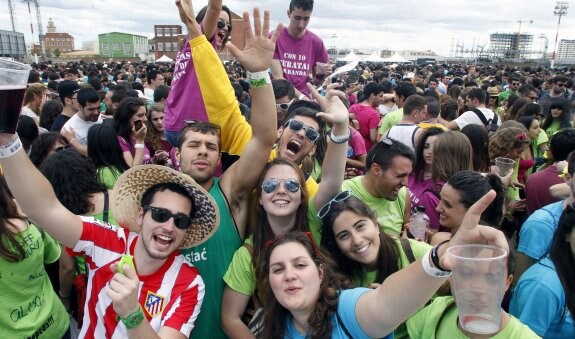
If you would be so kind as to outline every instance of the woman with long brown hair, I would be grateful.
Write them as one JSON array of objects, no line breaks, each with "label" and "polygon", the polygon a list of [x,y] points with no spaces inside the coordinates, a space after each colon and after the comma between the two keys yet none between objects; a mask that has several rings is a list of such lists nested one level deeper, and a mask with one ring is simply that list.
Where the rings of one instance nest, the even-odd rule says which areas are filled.
[{"label": "woman with long brown hair", "polygon": [[26,217],[20,211],[8,188],[4,177],[0,175],[0,300],[0,327],[4,338],[38,337],[42,333],[42,337],[61,338],[70,338],[69,318],[63,305],[54,291],[44,267],[44,263],[51,263],[57,261],[61,252],[59,244],[47,234],[34,225],[29,223]]}]

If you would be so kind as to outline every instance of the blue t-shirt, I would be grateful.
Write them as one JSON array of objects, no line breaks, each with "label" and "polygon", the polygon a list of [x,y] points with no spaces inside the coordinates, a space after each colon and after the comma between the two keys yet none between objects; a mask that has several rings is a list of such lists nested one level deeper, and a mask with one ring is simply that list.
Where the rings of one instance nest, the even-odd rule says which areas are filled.
[{"label": "blue t-shirt", "polygon": [[536,260],[538,260],[548,253],[558,222],[563,211],[563,206],[564,200],[550,204],[534,212],[525,222],[522,226],[519,237],[520,241],[518,247],[518,251]]},{"label": "blue t-shirt", "polygon": [[[348,332],[351,334],[352,338],[370,338],[364,333],[357,320],[355,311],[357,302],[360,296],[371,289],[366,288],[356,288],[342,291],[339,297],[338,311],[340,318]],[[332,317],[332,330],[331,339],[345,339],[349,338],[335,314]],[[285,339],[304,339],[307,337],[297,331],[293,322],[293,318],[289,317],[287,320]],[[393,332],[385,338],[389,339],[393,339]]]},{"label": "blue t-shirt", "polygon": [[553,338],[575,338],[575,327],[572,315],[566,307],[566,302],[564,290],[556,271],[553,263],[547,256],[544,259],[532,266],[522,275],[516,287],[510,303],[510,313],[516,317],[523,323],[527,325],[536,333],[546,339]]}]

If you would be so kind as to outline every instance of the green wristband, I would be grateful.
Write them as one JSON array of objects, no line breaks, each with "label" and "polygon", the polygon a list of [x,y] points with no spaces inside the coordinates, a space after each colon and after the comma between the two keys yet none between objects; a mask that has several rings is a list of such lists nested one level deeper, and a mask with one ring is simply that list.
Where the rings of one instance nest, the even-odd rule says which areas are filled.
[{"label": "green wristband", "polygon": [[140,305],[137,311],[134,312],[129,315],[125,318],[122,318],[118,316],[117,319],[120,319],[127,329],[132,329],[140,325],[144,319],[144,314],[142,309]]}]

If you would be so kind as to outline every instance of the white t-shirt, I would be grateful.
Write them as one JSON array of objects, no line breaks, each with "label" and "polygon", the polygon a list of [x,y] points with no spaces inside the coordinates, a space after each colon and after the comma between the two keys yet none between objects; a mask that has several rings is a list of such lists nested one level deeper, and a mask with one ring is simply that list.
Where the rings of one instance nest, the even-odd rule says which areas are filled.
[{"label": "white t-shirt", "polygon": [[144,96],[150,100],[152,100],[153,102],[154,92],[155,90],[151,88],[146,88],[148,87],[144,88]]},{"label": "white t-shirt", "polygon": [[[462,114],[456,119],[454,120],[458,126],[461,131],[466,125],[473,124],[480,125],[484,125],[483,123],[476,113],[472,111],[467,111]],[[491,110],[487,108],[483,107],[482,108],[478,108],[483,114],[487,121],[494,119],[495,113]],[[501,119],[497,118],[497,125],[500,126],[501,124]]]},{"label": "white t-shirt", "polygon": [[93,125],[102,123],[103,120],[101,116],[99,117],[98,121],[94,122],[90,121],[85,121],[80,118],[75,114],[64,124],[63,129],[72,128],[75,133],[75,137],[81,144],[86,145],[87,143],[87,137],[88,129]]}]

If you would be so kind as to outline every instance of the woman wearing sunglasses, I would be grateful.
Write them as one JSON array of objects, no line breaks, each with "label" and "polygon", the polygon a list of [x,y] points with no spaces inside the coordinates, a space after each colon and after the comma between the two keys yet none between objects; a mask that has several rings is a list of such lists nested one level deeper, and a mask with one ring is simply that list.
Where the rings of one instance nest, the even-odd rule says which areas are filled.
[{"label": "woman wearing sunglasses", "polygon": [[341,277],[333,271],[330,260],[317,248],[307,235],[297,232],[293,232],[274,240],[266,246],[263,269],[265,273],[264,287],[265,305],[264,338],[381,338],[387,336],[400,324],[424,304],[447,279],[450,273],[445,270],[453,268],[452,262],[445,252],[448,248],[457,245],[471,243],[488,243],[507,250],[508,246],[504,236],[501,232],[492,228],[478,225],[481,213],[494,197],[493,192],[489,192],[468,210],[461,225],[460,232],[447,243],[428,251],[422,258],[406,268],[389,276],[377,289],[360,288],[348,289]]},{"label": "woman wearing sunglasses", "polygon": [[[226,284],[222,302],[222,325],[227,335],[233,338],[248,338],[253,335],[247,325],[251,317],[247,309],[250,299],[254,301],[254,309],[259,307],[259,296],[266,273],[263,269],[264,251],[264,244],[278,236],[294,231],[312,231],[318,245],[320,240],[320,222],[315,212],[341,190],[347,150],[347,142],[349,138],[347,109],[338,97],[344,93],[336,90],[331,84],[322,102],[323,113],[316,114],[333,125],[329,143],[323,164],[322,179],[316,195],[308,201],[308,193],[304,184],[306,179],[302,170],[293,161],[283,158],[277,158],[266,165],[256,187],[256,202],[252,236],[246,240],[244,246],[237,250],[224,277]],[[318,138],[316,131],[307,127],[297,120],[288,120],[286,127],[296,130],[305,130],[305,137],[314,140]],[[252,323],[258,324],[255,318]],[[243,314],[246,320],[242,321]]]},{"label": "woman wearing sunglasses", "polygon": [[[164,133],[167,139],[174,148],[177,144],[177,139],[183,120],[199,120],[208,121],[208,113],[211,103],[206,101],[199,85],[203,80],[196,73],[193,57],[192,46],[197,47],[197,42],[186,38],[176,58],[174,74],[171,86],[171,95],[167,98],[164,122]],[[209,0],[207,5],[200,10],[195,18],[206,38],[217,52],[221,52],[230,38],[232,29],[232,21],[231,12],[228,7],[222,5],[222,0]],[[214,110],[219,113],[226,108],[227,101],[215,102]],[[189,4],[191,16],[193,12],[191,1],[187,0],[185,5]],[[212,78],[208,81],[216,81]]]},{"label": "woman wearing sunglasses", "polygon": [[[346,276],[352,282],[354,287],[365,287],[376,288],[390,275],[406,267],[412,262],[422,257],[431,247],[426,243],[410,239],[404,239],[394,238],[381,230],[374,213],[363,201],[352,195],[351,191],[343,191],[320,209],[318,217],[322,218],[323,224],[322,241],[321,246],[327,251],[337,264],[339,272]],[[394,331],[394,338],[405,338],[408,334],[403,324]]]}]

